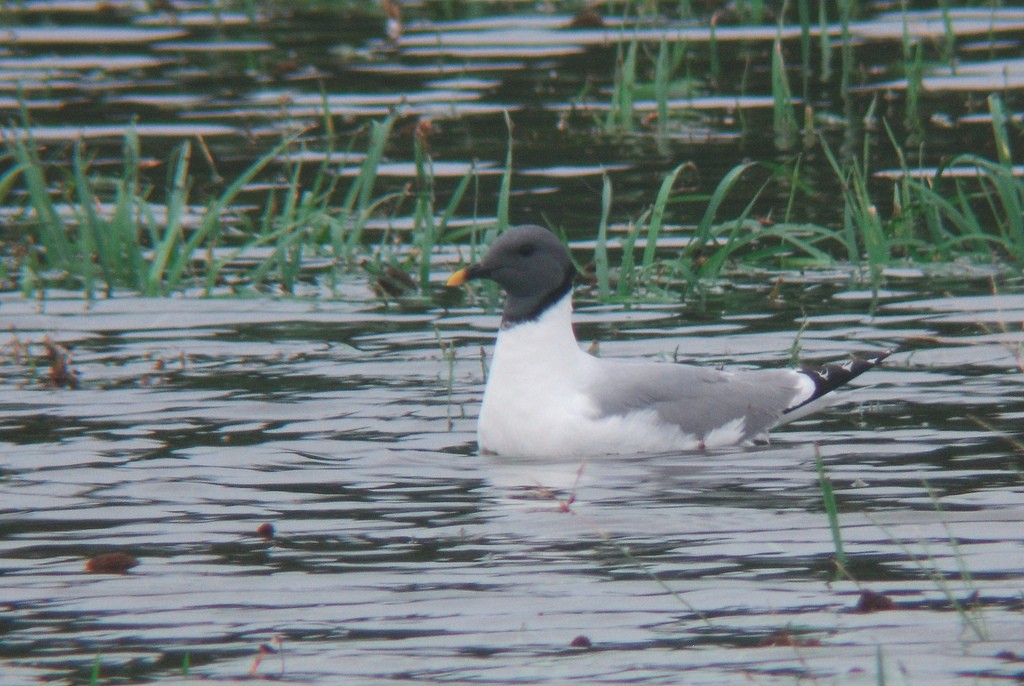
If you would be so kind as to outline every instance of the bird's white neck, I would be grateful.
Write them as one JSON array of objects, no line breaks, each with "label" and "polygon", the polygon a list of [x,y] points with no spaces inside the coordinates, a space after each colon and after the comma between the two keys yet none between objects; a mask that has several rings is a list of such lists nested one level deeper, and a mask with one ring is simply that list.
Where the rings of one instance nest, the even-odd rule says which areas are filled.
[{"label": "bird's white neck", "polygon": [[537,319],[508,325],[503,324],[497,335],[492,366],[506,363],[516,367],[520,365],[536,369],[539,361],[543,361],[542,366],[565,364],[577,357],[581,352],[572,328],[572,298],[570,292],[542,313]]},{"label": "bird's white neck", "polygon": [[580,378],[586,378],[584,369],[595,360],[578,346],[571,324],[571,294],[567,295],[543,312],[537,319],[502,327],[498,334],[490,367],[478,424],[478,439],[482,450],[503,454],[539,454],[557,451],[562,444],[563,423],[576,428],[574,419],[586,411],[580,404],[587,404],[581,395]]}]

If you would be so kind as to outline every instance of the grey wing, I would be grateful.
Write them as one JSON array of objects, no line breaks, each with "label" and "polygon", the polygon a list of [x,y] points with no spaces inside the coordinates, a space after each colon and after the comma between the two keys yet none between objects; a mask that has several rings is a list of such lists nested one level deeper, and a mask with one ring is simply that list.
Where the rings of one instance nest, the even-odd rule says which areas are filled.
[{"label": "grey wing", "polygon": [[665,422],[677,426],[686,433],[701,437],[734,420],[743,418],[744,440],[754,439],[779,422],[784,413],[805,390],[801,388],[800,374],[792,370],[765,370],[729,372],[680,364],[632,362],[599,360],[600,371],[590,390],[601,415],[624,415],[633,411],[652,410]]}]

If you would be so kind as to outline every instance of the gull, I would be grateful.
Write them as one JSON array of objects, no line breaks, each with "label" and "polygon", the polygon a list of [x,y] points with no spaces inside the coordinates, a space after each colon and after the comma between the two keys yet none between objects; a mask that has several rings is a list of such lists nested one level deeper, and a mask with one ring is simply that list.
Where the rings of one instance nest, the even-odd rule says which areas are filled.
[{"label": "gull", "polygon": [[554,234],[539,226],[528,225],[511,228],[497,238],[481,260],[453,273],[446,284],[455,287],[480,278],[496,282],[507,293],[479,414],[477,436],[480,452],[508,456],[539,457],[679,451],[748,444],[765,438],[769,429],[811,411],[821,397],[880,363],[890,353],[886,351],[810,369],[725,370],[684,364],[599,358],[581,350],[572,328],[572,289],[576,271],[567,248]]}]

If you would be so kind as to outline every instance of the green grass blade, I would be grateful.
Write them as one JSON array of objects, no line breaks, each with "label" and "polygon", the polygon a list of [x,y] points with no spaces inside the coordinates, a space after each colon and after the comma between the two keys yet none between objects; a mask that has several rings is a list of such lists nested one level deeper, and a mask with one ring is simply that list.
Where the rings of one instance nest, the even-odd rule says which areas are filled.
[{"label": "green grass blade", "polygon": [[656,251],[658,238],[663,225],[665,212],[667,205],[680,172],[692,164],[688,162],[677,166],[663,179],[651,211],[647,234],[647,239],[642,259],[642,268],[647,271],[653,263]]},{"label": "green grass blade", "polygon": [[[250,182],[295,140],[297,134],[288,137],[258,159],[230,184],[218,198],[207,207],[199,226],[185,242],[182,248],[168,266],[164,279],[163,292],[178,289],[182,278],[196,249],[212,240],[219,231],[222,216],[245,186]],[[216,268],[211,260],[208,276],[216,276]]]},{"label": "green grass blade", "polygon": [[[513,125],[509,114],[506,110],[504,115],[508,137],[505,164],[501,179],[497,205],[497,233],[503,233],[510,227],[509,216],[513,154]],[[492,235],[488,239],[488,245],[493,239]]]},{"label": "green grass blade", "polygon": [[67,267],[70,272],[82,280],[86,292],[91,294],[97,265],[110,291],[114,287],[117,265],[112,262],[116,254],[112,246],[112,233],[108,222],[98,216],[96,204],[98,199],[87,172],[88,163],[84,159],[84,141],[78,140],[75,144],[72,157],[71,186],[78,203],[73,205],[73,210],[78,220],[77,238],[73,261]]},{"label": "green grass blade", "polygon": [[628,133],[634,131],[634,103],[633,99],[637,76],[637,62],[638,42],[635,37],[627,47],[624,59],[620,63],[614,90],[614,105],[613,109],[617,114],[617,126],[620,132]]},{"label": "green grass blade", "polygon": [[52,200],[45,178],[44,166],[37,153],[34,140],[20,136],[15,133],[5,133],[5,137],[11,142],[11,150],[22,171],[22,175],[28,194],[28,201],[35,214],[38,230],[39,241],[45,252],[47,266],[72,269],[74,251],[69,239],[67,228]]},{"label": "green grass blade", "polygon": [[360,167],[360,171],[350,187],[342,206],[342,212],[354,219],[345,241],[345,256],[350,258],[355,252],[362,239],[363,228],[375,205],[373,195],[379,168],[383,159],[385,147],[389,139],[395,119],[393,115],[382,120],[371,122],[370,139],[366,155]]},{"label": "green grass blade", "polygon": [[799,126],[794,111],[792,93],[783,57],[781,35],[782,24],[780,19],[779,30],[773,44],[771,64],[771,79],[773,102],[773,119],[774,145],[780,150],[789,150],[793,148],[798,137]]},{"label": "green grass blade", "polygon": [[847,569],[847,561],[843,546],[836,502],[830,479],[827,477],[819,448],[815,446],[815,456],[819,480],[819,486],[821,491],[823,503],[828,519],[829,527],[833,542],[835,558],[841,568]]},{"label": "green grass blade", "polygon": [[598,288],[599,298],[603,301],[607,301],[610,293],[610,281],[609,264],[607,248],[607,235],[612,197],[612,186],[610,178],[606,172],[602,176],[602,195],[601,214],[596,242],[594,255],[595,271]]},{"label": "green grass blade", "polygon": [[434,218],[434,179],[432,159],[421,137],[417,136],[414,141],[414,149],[416,172],[416,197],[413,218],[413,240],[418,248],[418,270],[420,292],[425,292],[429,289],[431,258],[434,248],[437,231]]},{"label": "green grass blade", "polygon": [[832,70],[832,53],[833,41],[830,30],[830,25],[828,14],[829,0],[819,0],[819,29],[818,27],[820,61],[819,72],[819,81],[823,83],[830,83],[832,78],[831,74]]},{"label": "green grass blade", "polygon": [[114,211],[108,228],[114,254],[109,261],[116,265],[116,279],[136,290],[142,289],[146,267],[141,245],[142,237],[139,225],[137,208],[140,203],[139,178],[139,169],[141,154],[140,141],[134,123],[125,133],[123,149],[124,163],[121,179],[117,186],[117,192]]},{"label": "green grass blade", "polygon": [[0,205],[8,205],[8,196],[23,173],[24,169],[24,165],[20,162],[15,164],[1,174],[0,172]]},{"label": "green grass blade", "polygon": [[999,163],[1005,167],[1013,168],[1010,140],[1008,133],[1008,127],[1009,117],[1002,99],[998,94],[990,94],[988,98],[988,106],[992,121],[993,134]]},{"label": "green grass blade", "polygon": [[439,229],[443,234],[437,238],[439,242],[462,202],[471,182],[477,179],[478,173],[474,162],[460,180],[458,184],[452,193],[448,203],[446,206],[441,218]]},{"label": "green grass blade", "polygon": [[704,214],[696,229],[695,234],[687,246],[683,256],[688,259],[692,259],[698,251],[702,251],[706,246],[711,238],[714,221],[720,207],[744,174],[750,169],[757,166],[755,162],[748,162],[733,167],[722,179],[716,187],[710,198]]},{"label": "green grass blade", "polygon": [[[747,243],[758,239],[761,234],[760,227],[754,222],[747,222],[755,204],[768,186],[772,179],[767,179],[753,196],[737,219],[728,223],[731,229],[724,245],[715,250],[700,268],[699,274],[702,279],[717,279],[726,261],[735,250]],[[748,229],[745,237],[741,238],[740,234],[744,227]],[[711,234],[717,239],[714,229]]]},{"label": "green grass blade", "polygon": [[659,132],[663,134],[667,131],[669,115],[668,101],[669,97],[669,86],[672,69],[670,59],[668,42],[663,38],[660,42],[656,61],[655,76],[655,94],[658,128]]},{"label": "green grass blade", "polygon": [[[801,95],[806,102],[809,95],[809,78],[811,71],[811,19],[810,0],[797,0],[797,9],[800,28],[801,81]],[[805,122],[805,126],[810,126],[811,122]]]},{"label": "green grass blade", "polygon": [[616,290],[617,297],[624,297],[629,294],[634,280],[635,252],[635,244],[642,227],[645,223],[650,211],[643,213],[628,231],[623,243],[622,257],[619,270],[619,278]]},{"label": "green grass blade", "polygon": [[191,150],[190,141],[185,141],[173,155],[170,169],[172,174],[169,194],[166,202],[167,216],[167,223],[158,241],[154,246],[154,254],[144,281],[143,292],[150,297],[159,294],[165,271],[174,251],[184,240],[182,220],[187,204],[189,189],[189,169]]}]

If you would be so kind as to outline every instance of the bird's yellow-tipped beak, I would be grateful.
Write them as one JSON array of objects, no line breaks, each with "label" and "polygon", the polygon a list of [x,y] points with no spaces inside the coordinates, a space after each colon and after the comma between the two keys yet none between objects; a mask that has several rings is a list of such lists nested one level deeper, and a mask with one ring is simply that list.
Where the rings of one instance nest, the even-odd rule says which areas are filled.
[{"label": "bird's yellow-tipped beak", "polygon": [[464,268],[457,271],[450,276],[446,283],[447,287],[455,287],[464,285],[468,279],[467,268]]}]

